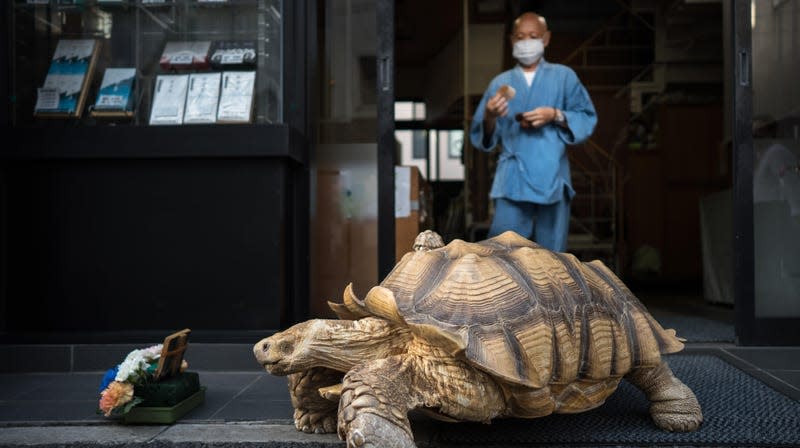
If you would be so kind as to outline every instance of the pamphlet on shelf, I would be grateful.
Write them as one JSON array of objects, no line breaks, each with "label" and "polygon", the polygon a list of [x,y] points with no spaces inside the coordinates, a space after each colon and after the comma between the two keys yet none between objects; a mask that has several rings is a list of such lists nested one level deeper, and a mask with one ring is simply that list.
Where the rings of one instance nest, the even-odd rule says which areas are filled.
[{"label": "pamphlet on shelf", "polygon": [[236,40],[234,41],[215,41],[212,46],[210,60],[212,66],[219,69],[228,69],[244,67],[255,68],[257,56],[257,53],[255,41],[249,40]]},{"label": "pamphlet on shelf", "polygon": [[189,84],[186,102],[186,108],[183,120],[184,124],[207,123],[215,123],[219,97],[221,73],[200,73],[196,74],[191,74],[189,78]]},{"label": "pamphlet on shelf", "polygon": [[209,64],[208,55],[211,43],[210,41],[169,41],[165,46],[160,59],[160,66],[165,70],[176,69],[199,68],[207,68]]},{"label": "pamphlet on shelf", "polygon": [[251,122],[254,89],[255,85],[255,77],[256,73],[252,71],[234,71],[230,72],[224,72],[222,76],[222,84],[217,117],[217,122],[230,123],[247,123]]},{"label": "pamphlet on shelf", "polygon": [[51,0],[26,0],[26,3],[30,5],[48,5],[50,1]]},{"label": "pamphlet on shelf", "polygon": [[93,39],[72,40],[63,39],[58,42],[43,86],[37,90],[37,99],[34,109],[34,115],[51,116],[77,117],[81,115],[96,61],[98,42]]},{"label": "pamphlet on shelf", "polygon": [[97,116],[109,116],[113,115],[130,116],[133,114],[134,99],[134,87],[136,76],[136,68],[108,68],[105,72],[95,103],[92,110],[92,115]]},{"label": "pamphlet on shelf", "polygon": [[150,125],[178,125],[182,124],[185,106],[189,75],[159,75],[156,80],[156,84],[152,108],[150,118]]}]

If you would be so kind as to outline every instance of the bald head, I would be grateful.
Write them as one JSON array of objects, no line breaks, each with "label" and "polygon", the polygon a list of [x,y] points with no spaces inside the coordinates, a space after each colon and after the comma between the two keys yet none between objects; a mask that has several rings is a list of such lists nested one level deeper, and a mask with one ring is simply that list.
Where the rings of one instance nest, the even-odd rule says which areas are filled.
[{"label": "bald head", "polygon": [[513,46],[515,42],[526,39],[542,39],[545,46],[549,44],[550,34],[545,18],[533,12],[525,12],[516,19],[513,24],[513,29],[510,37]]},{"label": "bald head", "polygon": [[514,27],[513,32],[516,32],[522,22],[529,21],[536,22],[543,27],[543,31],[548,31],[547,23],[545,18],[533,12],[525,12],[518,17],[514,22]]}]

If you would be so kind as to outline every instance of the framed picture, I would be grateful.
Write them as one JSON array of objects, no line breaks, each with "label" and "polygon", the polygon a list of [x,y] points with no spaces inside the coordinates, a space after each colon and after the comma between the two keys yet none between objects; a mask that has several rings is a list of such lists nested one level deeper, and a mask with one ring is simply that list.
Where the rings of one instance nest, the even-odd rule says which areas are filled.
[{"label": "framed picture", "polygon": [[155,381],[173,376],[179,372],[188,343],[188,338],[191,330],[187,328],[172,334],[166,337],[163,343],[162,351],[155,375]]}]

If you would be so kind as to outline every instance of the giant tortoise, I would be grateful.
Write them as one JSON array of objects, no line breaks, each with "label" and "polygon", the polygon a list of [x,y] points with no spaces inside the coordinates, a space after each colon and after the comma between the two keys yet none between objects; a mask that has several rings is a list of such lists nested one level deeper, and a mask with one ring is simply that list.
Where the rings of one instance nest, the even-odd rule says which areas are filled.
[{"label": "giant tortoise", "polygon": [[342,304],[329,303],[340,320],[308,320],[258,342],[254,347],[255,358],[272,374],[288,375],[297,428],[307,432],[337,432],[350,446],[415,447],[407,412],[417,409],[443,420],[488,422],[499,417],[534,418],[556,413],[576,413],[599,407],[614,391],[623,377],[640,389],[651,403],[650,413],[656,425],[667,431],[693,431],[702,423],[701,408],[692,391],[675,377],[661,355],[680,351],[684,346],[673,330],[664,330],[626,286],[600,261],[583,263],[571,254],[549,251],[511,231],[475,244],[456,240],[445,246],[438,235],[427,230],[418,236],[412,252],[407,253],[380,285],[373,287],[361,301],[347,285]]}]

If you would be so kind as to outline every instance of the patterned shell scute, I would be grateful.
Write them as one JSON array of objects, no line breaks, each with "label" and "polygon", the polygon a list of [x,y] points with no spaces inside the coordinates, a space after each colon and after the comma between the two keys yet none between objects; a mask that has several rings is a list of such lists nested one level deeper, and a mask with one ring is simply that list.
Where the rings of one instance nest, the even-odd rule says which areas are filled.
[{"label": "patterned shell scute", "polygon": [[444,342],[455,356],[461,356],[477,367],[507,382],[535,388],[570,384],[579,381],[598,382],[623,375],[635,367],[659,364],[661,353],[673,353],[684,348],[672,330],[664,330],[616,276],[601,262],[582,263],[570,254],[552,252],[512,232],[478,243],[468,243],[458,239],[439,249],[408,253],[380,285],[392,291],[400,315],[415,333],[440,345]]}]

